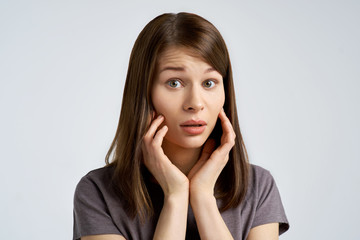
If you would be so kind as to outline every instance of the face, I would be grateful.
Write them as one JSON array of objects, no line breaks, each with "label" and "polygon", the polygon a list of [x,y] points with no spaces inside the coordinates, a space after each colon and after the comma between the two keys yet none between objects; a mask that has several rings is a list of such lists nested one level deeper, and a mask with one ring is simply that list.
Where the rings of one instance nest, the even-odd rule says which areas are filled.
[{"label": "face", "polygon": [[168,126],[168,131],[164,139],[164,145],[176,145],[183,148],[198,148],[203,145],[211,133],[216,123],[219,113],[224,105],[225,97],[222,75],[202,59],[194,54],[191,50],[185,48],[173,47],[163,52],[160,56],[157,65],[157,69],[152,90],[152,101],[157,114],[161,114],[165,117],[164,124]]}]

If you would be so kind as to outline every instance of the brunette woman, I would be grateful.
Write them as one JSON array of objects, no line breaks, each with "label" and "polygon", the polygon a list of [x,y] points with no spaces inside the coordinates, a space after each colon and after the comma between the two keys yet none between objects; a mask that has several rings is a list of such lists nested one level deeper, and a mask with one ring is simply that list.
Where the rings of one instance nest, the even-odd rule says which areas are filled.
[{"label": "brunette woman", "polygon": [[160,15],[145,26],[136,41],[131,54],[124,92],[121,113],[117,131],[106,158],[106,166],[92,171],[82,178],[76,189],[74,201],[74,239],[94,240],[153,239],[235,239],[264,240],[277,239],[289,226],[274,179],[268,171],[260,167],[249,164],[238,122],[233,81],[229,55],[224,41],[217,29],[208,21],[197,15],[186,13]]}]

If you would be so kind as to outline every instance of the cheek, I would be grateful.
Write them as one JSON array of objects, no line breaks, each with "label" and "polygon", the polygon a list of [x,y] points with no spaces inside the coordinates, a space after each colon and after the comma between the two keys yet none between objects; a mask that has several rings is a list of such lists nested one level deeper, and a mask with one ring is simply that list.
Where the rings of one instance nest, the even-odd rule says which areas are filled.
[{"label": "cheek", "polygon": [[157,116],[159,114],[161,113],[161,109],[163,108],[161,101],[155,97],[153,97],[152,100],[153,106]]},{"label": "cheek", "polygon": [[225,96],[224,92],[219,92],[219,93],[211,97],[210,104],[212,107],[212,111],[215,112],[219,113],[223,107],[225,102]]},{"label": "cheek", "polygon": [[158,114],[163,114],[162,112],[164,108],[165,108],[164,103],[166,103],[166,99],[164,99],[164,96],[159,88],[155,87],[152,92],[152,101],[154,109],[157,115]]},{"label": "cheek", "polygon": [[164,95],[157,95],[157,96],[152,98],[154,108],[157,115],[160,114],[164,116],[165,118],[165,122],[168,118],[169,119],[175,114],[176,104],[177,104],[174,98],[175,97],[167,96],[163,94]]}]

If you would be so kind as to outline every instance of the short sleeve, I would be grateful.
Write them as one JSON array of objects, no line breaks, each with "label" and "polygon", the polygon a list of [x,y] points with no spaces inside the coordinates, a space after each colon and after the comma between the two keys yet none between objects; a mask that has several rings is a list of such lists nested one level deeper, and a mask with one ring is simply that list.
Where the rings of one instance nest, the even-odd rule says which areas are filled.
[{"label": "short sleeve", "polygon": [[260,175],[258,180],[257,187],[257,203],[255,217],[253,222],[252,227],[254,227],[265,224],[279,222],[279,233],[280,235],[289,229],[289,225],[284,209],[279,192],[274,179],[268,170],[263,170]]},{"label": "short sleeve", "polygon": [[96,183],[86,176],[84,176],[80,181],[77,186],[75,191],[74,200],[74,212],[73,210],[74,219],[73,240],[79,239],[83,236],[103,234],[117,234],[122,235],[118,229],[115,225],[110,215],[103,196],[101,192]]}]

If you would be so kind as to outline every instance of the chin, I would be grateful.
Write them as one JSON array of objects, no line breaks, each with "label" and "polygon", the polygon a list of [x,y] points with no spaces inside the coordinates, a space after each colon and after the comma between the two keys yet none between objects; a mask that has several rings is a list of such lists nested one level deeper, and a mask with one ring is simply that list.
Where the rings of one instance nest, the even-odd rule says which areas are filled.
[{"label": "chin", "polygon": [[182,148],[186,148],[190,149],[195,148],[199,148],[203,146],[203,145],[206,141],[208,137],[204,136],[188,136],[186,137],[177,138],[173,139],[171,138],[167,138],[163,139],[168,143],[166,144],[176,145]]}]

